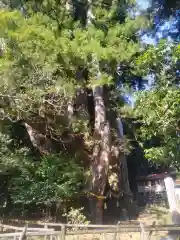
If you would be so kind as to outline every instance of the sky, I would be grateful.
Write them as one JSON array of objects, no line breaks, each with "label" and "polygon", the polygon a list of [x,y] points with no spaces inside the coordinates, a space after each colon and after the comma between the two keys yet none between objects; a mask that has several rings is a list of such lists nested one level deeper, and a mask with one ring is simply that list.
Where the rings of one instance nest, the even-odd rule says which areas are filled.
[{"label": "sky", "polygon": [[146,10],[151,4],[151,1],[149,0],[136,0],[138,4],[140,9],[142,10]]},{"label": "sky", "polygon": [[[163,3],[165,0],[158,0],[159,4],[156,5],[157,14],[154,17],[154,21],[155,27],[154,31],[150,34],[147,35],[147,34],[142,37],[142,41],[147,44],[152,44],[154,45],[158,43],[160,39],[165,38],[169,41],[171,42],[175,40],[178,41],[180,41],[180,9],[175,11],[173,15],[168,19],[163,19],[162,16],[164,16],[164,12]],[[139,10],[145,10],[152,5],[152,0],[136,0],[137,4],[138,4]]]}]

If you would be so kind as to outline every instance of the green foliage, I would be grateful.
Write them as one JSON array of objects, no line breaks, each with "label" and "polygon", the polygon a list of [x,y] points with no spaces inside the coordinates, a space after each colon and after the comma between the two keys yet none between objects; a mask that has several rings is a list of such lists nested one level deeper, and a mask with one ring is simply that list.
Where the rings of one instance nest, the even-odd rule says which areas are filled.
[{"label": "green foliage", "polygon": [[70,224],[74,224],[76,225],[81,224],[88,225],[90,223],[87,219],[83,214],[82,212],[84,209],[85,208],[81,208],[77,209],[71,208],[69,212],[63,215],[66,217],[67,217],[67,223]]},{"label": "green foliage", "polygon": [[63,153],[55,155],[51,154],[46,156],[41,157],[41,159],[35,161],[30,154],[30,150],[27,148],[13,148],[13,140],[7,135],[0,133],[0,158],[1,174],[6,174],[10,176],[10,180],[8,182],[8,191],[12,200],[14,204],[19,204],[28,205],[34,203],[37,205],[44,204],[49,206],[53,204],[70,198],[74,198],[78,194],[82,187],[84,178],[82,169],[76,162],[78,161],[77,158]]},{"label": "green foliage", "polygon": [[[137,117],[141,119],[141,126],[139,134],[139,139],[143,144],[144,149],[145,147],[145,153],[148,159],[151,159],[157,162],[163,162],[169,164],[179,165],[179,136],[179,124],[180,114],[179,110],[180,98],[180,92],[178,88],[172,87],[165,87],[161,86],[160,88],[154,89],[144,92],[140,94],[137,100],[135,111]],[[147,146],[147,142],[152,143]]]},{"label": "green foliage", "polygon": [[14,149],[13,145],[13,141],[10,137],[9,134],[0,133],[0,159],[1,173],[4,174],[13,174],[15,169],[18,169],[22,167],[25,161],[27,161],[29,153],[29,149],[24,147],[25,148],[16,148]]},{"label": "green foliage", "polygon": [[39,162],[34,162],[27,160],[20,166],[15,170],[19,173],[12,178],[9,184],[9,190],[11,194],[11,197],[14,203],[20,203],[25,205],[34,203],[38,205],[39,204],[44,204],[50,206],[53,204],[66,199],[73,198],[77,195],[80,190],[82,186],[83,176],[82,169],[76,164],[74,159],[67,155],[57,154],[59,155],[51,155],[44,157],[43,156]]},{"label": "green foliage", "polygon": [[148,74],[153,74],[155,78],[155,86],[159,85],[159,87],[166,86],[171,86],[175,84],[173,83],[177,83],[177,77],[176,72],[178,69],[179,53],[178,49],[180,48],[175,44],[170,44],[166,41],[165,40],[161,40],[159,44],[156,46],[151,46],[145,50],[143,54],[138,57],[134,62],[134,65],[136,70],[136,74],[139,74],[140,76],[147,77]]},{"label": "green foliage", "polygon": [[[0,15],[1,26],[0,29],[1,36],[5,44],[5,48],[0,60],[0,75],[1,79],[0,88],[0,98],[2,99],[1,112],[1,119],[21,120],[38,123],[43,121],[46,125],[47,132],[52,136],[59,139],[64,130],[69,128],[67,108],[68,102],[75,98],[75,89],[87,85],[92,89],[95,85],[112,84],[116,84],[117,74],[117,66],[122,63],[128,66],[133,60],[135,55],[140,52],[140,45],[135,34],[140,29],[148,27],[148,22],[144,17],[139,17],[132,19],[128,14],[127,8],[132,5],[132,1],[112,3],[109,3],[109,8],[101,1],[93,3],[93,13],[97,17],[86,28],[74,20],[76,10],[67,10],[64,2],[55,0],[47,1],[42,0],[38,4],[33,1],[29,1],[24,6],[29,14],[25,15],[18,11],[1,10]],[[83,116],[81,120],[73,120],[73,127],[70,131],[78,132],[86,122],[87,118]],[[88,68],[88,80],[84,78],[83,73],[79,80],[76,77],[79,70]],[[101,76],[97,81],[97,64],[93,64],[92,57],[95,53],[100,68]],[[131,75],[131,70],[130,68],[127,75]],[[118,10],[119,21],[116,15]],[[99,21],[104,23],[99,25]]]}]

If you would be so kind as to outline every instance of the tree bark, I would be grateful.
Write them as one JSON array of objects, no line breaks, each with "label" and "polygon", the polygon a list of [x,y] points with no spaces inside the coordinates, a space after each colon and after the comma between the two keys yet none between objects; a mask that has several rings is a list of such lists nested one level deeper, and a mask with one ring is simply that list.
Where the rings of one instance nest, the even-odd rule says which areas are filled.
[{"label": "tree bark", "polygon": [[42,155],[45,154],[49,154],[47,153],[51,152],[52,148],[52,144],[51,140],[44,135],[39,132],[33,128],[33,127],[26,123],[24,123],[24,125],[27,131],[28,135],[33,147],[36,149],[38,149],[40,154]]},{"label": "tree bark", "polygon": [[103,219],[103,197],[105,189],[107,182],[108,173],[110,156],[110,130],[109,123],[106,119],[106,114],[103,96],[103,86],[99,86],[94,89],[93,94],[94,94],[95,116],[94,139],[94,146],[92,160],[92,191],[96,196],[96,201],[95,199],[93,200],[94,204],[94,209],[91,210],[96,212],[95,217],[95,221],[99,223],[101,223]]},{"label": "tree bark", "polygon": [[[125,192],[129,194],[131,194],[131,192],[129,184],[128,170],[127,165],[127,160],[125,155],[123,153],[120,157],[120,163],[122,167],[122,171],[123,183],[123,187]],[[124,137],[123,125],[121,119],[119,118],[117,118],[117,125],[118,131],[118,135],[120,139],[123,139]]]},{"label": "tree bark", "polygon": [[[110,158],[110,150],[111,152],[110,143],[110,130],[109,121],[107,120],[105,103],[104,102],[104,86],[98,86],[94,87],[93,91],[94,103],[95,112],[94,141],[94,146],[92,160],[92,183],[91,190],[94,194],[95,198],[92,199],[92,207],[91,211],[95,218],[95,223],[102,223],[103,219],[103,206],[104,201],[103,197],[105,189],[108,179],[108,174]],[[99,80],[101,77],[101,73],[99,67],[99,62],[95,53],[92,52],[91,61],[91,69],[90,69],[93,78]],[[88,0],[89,6],[87,13],[87,24],[91,24],[93,19],[95,18],[92,11],[92,4],[91,0]]]},{"label": "tree bark", "polygon": [[[124,153],[119,153],[119,163],[121,167],[120,176],[122,184],[121,182],[121,184],[123,192],[124,200],[126,206],[126,210],[128,211],[129,216],[133,214],[133,207],[132,202],[133,204],[131,189],[130,191],[129,180],[128,173],[127,160],[126,155],[125,157]],[[117,123],[118,135],[120,139],[123,139],[124,137],[123,125],[121,119],[122,118],[117,118]]]}]

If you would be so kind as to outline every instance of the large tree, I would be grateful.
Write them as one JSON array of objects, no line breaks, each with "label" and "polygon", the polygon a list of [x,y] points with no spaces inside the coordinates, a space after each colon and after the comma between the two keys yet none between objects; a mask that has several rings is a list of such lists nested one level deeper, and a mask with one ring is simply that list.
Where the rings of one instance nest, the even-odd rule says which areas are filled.
[{"label": "large tree", "polygon": [[[68,152],[69,156],[75,154],[84,162],[83,166],[89,166],[91,170],[90,187],[88,191],[93,198],[93,207],[96,213],[95,217],[96,221],[102,221],[102,213],[105,190],[107,186],[118,196],[125,195],[127,201],[130,197],[125,152],[125,142],[121,117],[117,110],[120,100],[118,96],[119,90],[119,79],[123,73],[123,78],[129,80],[133,74],[133,60],[142,53],[137,32],[148,26],[147,20],[141,16],[133,17],[130,11],[134,6],[132,1],[67,1],[43,0],[38,2],[30,1],[20,7],[21,11],[2,10],[0,17],[1,25],[0,30],[2,39],[0,67],[1,84],[0,88],[2,125],[8,121],[10,126],[14,123],[21,125],[27,134],[32,150],[36,149],[35,158],[40,159],[45,155],[54,152]],[[24,136],[20,136],[17,141],[22,142]],[[12,136],[17,137],[17,133]],[[13,150],[17,148],[13,145]]]}]

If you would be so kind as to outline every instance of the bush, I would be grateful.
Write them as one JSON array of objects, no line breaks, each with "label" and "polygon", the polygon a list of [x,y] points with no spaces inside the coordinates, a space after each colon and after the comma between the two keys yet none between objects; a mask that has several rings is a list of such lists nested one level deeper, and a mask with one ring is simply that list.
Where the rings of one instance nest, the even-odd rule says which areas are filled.
[{"label": "bush", "polygon": [[50,206],[55,203],[60,201],[73,197],[78,194],[82,186],[83,180],[83,172],[81,168],[76,164],[74,159],[67,155],[61,154],[56,155],[43,156],[39,162],[25,161],[22,165],[17,168],[18,174],[12,177],[10,182],[9,189],[13,202],[17,204],[22,203],[23,205],[28,204],[45,204],[46,206]]},{"label": "bush", "polygon": [[83,224],[88,225],[90,223],[87,219],[83,214],[82,212],[84,209],[85,208],[81,208],[77,209],[71,208],[71,210],[67,213],[62,216],[68,217],[67,218],[67,223],[70,224],[76,224],[74,225]]}]

